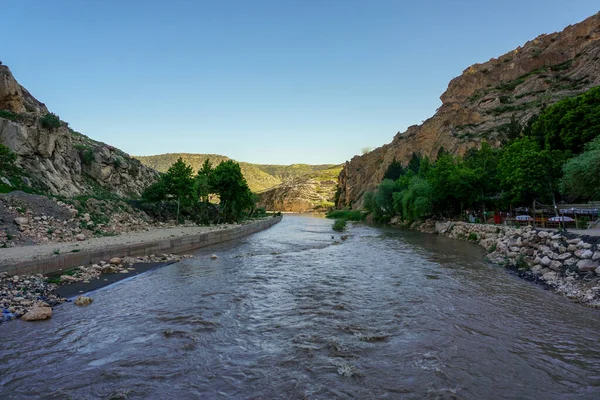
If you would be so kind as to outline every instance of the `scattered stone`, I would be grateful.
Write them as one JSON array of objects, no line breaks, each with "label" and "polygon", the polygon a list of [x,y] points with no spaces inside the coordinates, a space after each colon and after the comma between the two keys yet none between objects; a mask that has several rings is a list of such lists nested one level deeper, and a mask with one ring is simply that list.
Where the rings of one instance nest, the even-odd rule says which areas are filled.
[{"label": "scattered stone", "polygon": [[218,256],[215,254],[213,254],[209,257],[212,259],[218,259]]},{"label": "scattered stone", "polygon": [[86,306],[92,303],[93,301],[93,299],[89,297],[83,296],[78,296],[75,301],[74,304],[78,306]]},{"label": "scattered stone", "polygon": [[595,271],[597,267],[598,268],[599,264],[598,263],[588,259],[583,259],[585,260],[580,260],[577,264],[577,268],[582,272],[586,272]]},{"label": "scattered stone", "polygon": [[541,261],[541,264],[546,267],[549,267],[552,261],[548,256],[544,256]]},{"label": "scattered stone", "polygon": [[593,252],[590,250],[588,249],[584,251],[583,252],[580,256],[580,258],[585,259],[591,259],[593,255]]},{"label": "scattered stone", "polygon": [[121,258],[117,257],[114,257],[110,259],[109,263],[113,265],[116,265],[121,264],[122,261]]},{"label": "scattered stone", "polygon": [[562,267],[562,263],[558,261],[552,261],[549,266],[550,269],[555,271],[559,271]]},{"label": "scattered stone", "polygon": [[18,217],[14,219],[15,224],[19,225],[19,226],[28,224],[29,220],[28,218],[24,217]]},{"label": "scattered stone", "polygon": [[84,234],[80,233],[81,234],[77,234],[76,237],[75,237],[77,241],[82,241],[86,240],[86,236]]},{"label": "scattered stone", "polygon": [[22,320],[27,321],[33,321],[44,320],[49,319],[52,315],[52,308],[48,306],[44,306],[37,303],[35,306],[21,317]]}]

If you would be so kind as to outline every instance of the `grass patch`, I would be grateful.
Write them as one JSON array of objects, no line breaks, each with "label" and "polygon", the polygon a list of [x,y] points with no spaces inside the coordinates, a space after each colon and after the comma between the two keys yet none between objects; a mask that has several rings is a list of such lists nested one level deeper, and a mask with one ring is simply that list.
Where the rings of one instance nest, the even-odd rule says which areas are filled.
[{"label": "grass patch", "polygon": [[342,219],[352,221],[362,221],[366,218],[367,214],[366,212],[358,210],[334,210],[326,214],[326,218],[335,219]]},{"label": "grass patch", "polygon": [[474,242],[478,240],[478,235],[476,233],[472,232],[468,235],[468,240]]}]

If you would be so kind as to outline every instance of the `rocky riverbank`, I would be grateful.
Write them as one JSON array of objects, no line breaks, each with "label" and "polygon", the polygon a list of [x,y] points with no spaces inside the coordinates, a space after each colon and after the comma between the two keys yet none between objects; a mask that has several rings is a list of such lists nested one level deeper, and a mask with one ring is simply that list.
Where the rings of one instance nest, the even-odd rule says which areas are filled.
[{"label": "rocky riverbank", "polygon": [[41,274],[21,276],[0,272],[0,323],[6,321],[23,317],[30,321],[45,319],[51,317],[51,308],[66,301],[66,297],[60,295],[63,286],[79,283],[87,284],[78,288],[88,289],[78,291],[84,292],[101,287],[119,280],[109,277],[117,274],[125,276],[134,273],[140,264],[166,264],[192,257],[191,255],[162,254],[140,257],[117,257],[88,266],[79,266],[75,268],[46,276]]},{"label": "rocky riverbank", "polygon": [[469,241],[485,248],[488,253],[487,258],[491,261],[511,269],[520,277],[541,284],[573,301],[592,307],[600,307],[600,238],[563,232],[552,232],[535,229],[529,226],[521,228],[498,225],[476,224],[450,221],[442,222],[431,220],[404,225],[399,220],[392,221],[392,225],[403,226],[423,232],[437,234],[455,239]]}]

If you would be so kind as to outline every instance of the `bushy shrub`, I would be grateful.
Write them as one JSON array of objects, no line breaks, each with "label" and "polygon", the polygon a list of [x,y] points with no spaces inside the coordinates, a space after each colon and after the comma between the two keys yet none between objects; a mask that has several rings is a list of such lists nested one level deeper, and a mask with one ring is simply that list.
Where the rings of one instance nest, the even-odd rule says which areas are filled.
[{"label": "bushy shrub", "polygon": [[338,232],[343,232],[346,228],[347,221],[345,219],[339,218],[341,219],[336,219],[333,224],[332,229]]},{"label": "bushy shrub", "polygon": [[60,118],[56,115],[52,113],[48,113],[39,119],[42,126],[43,127],[49,129],[55,129],[60,127],[61,123]]}]

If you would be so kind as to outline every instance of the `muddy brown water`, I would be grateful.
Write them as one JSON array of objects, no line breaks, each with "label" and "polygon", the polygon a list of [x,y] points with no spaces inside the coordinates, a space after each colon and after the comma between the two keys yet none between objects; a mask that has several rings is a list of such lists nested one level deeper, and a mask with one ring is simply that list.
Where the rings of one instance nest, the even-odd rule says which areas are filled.
[{"label": "muddy brown water", "polygon": [[[360,225],[349,228],[350,238],[338,245],[332,244],[332,221],[314,217],[286,216],[280,224],[249,237],[198,251],[198,257],[162,267],[93,292],[94,304],[83,309],[67,303],[56,308],[51,320],[35,323],[17,321],[0,325],[0,399],[105,399],[109,398],[190,399],[345,399],[600,399],[600,312],[571,303],[557,295],[509,274],[505,269],[483,262],[484,251],[472,244],[426,234]],[[218,260],[209,260],[211,252],[220,255]]]}]

